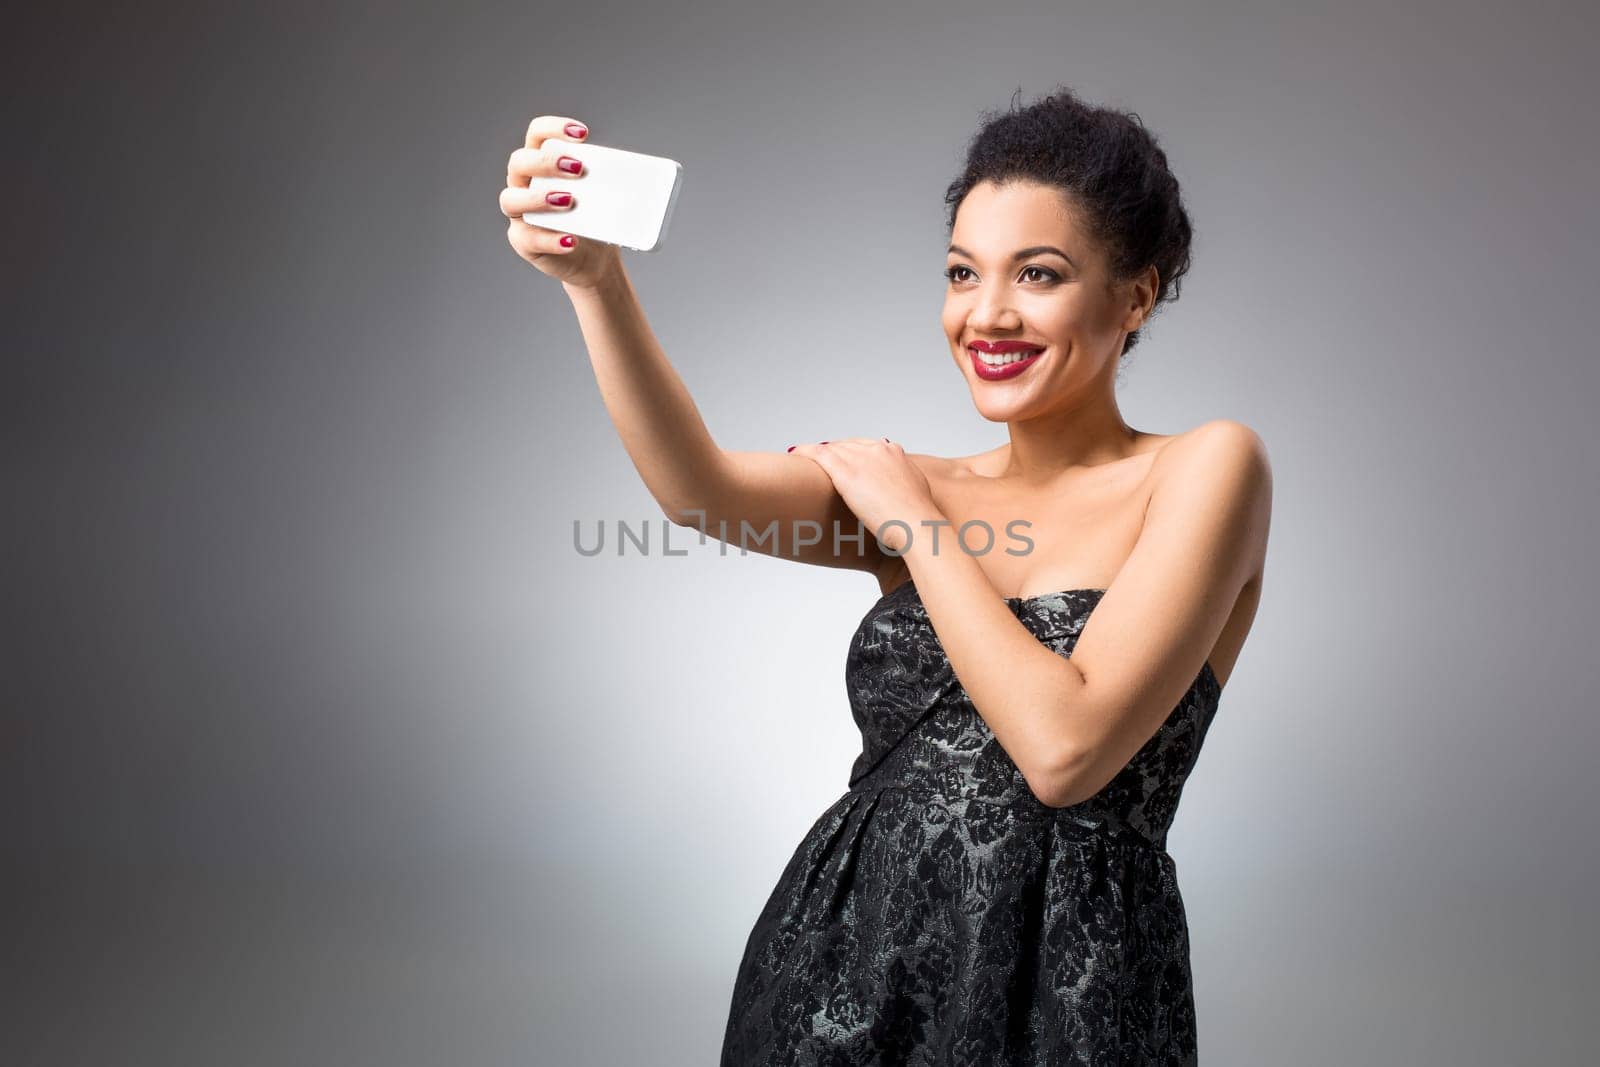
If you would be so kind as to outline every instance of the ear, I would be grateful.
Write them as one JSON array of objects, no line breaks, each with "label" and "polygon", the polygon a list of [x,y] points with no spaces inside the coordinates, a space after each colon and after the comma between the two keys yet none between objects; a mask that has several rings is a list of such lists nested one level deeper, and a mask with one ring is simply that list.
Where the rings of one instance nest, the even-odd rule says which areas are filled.
[{"label": "ear", "polygon": [[1159,289],[1159,272],[1152,264],[1145,272],[1129,283],[1128,290],[1129,309],[1122,325],[1124,330],[1130,333],[1142,327],[1148,320],[1152,312]]}]

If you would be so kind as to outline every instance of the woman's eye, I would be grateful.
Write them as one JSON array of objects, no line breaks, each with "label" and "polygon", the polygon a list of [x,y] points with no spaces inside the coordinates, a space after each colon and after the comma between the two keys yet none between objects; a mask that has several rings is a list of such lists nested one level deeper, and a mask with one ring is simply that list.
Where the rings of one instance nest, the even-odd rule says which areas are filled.
[{"label": "woman's eye", "polygon": [[[950,282],[959,281],[961,272],[970,273],[969,269],[960,265],[947,268],[944,275]],[[1035,271],[1044,276],[1043,280],[1059,278],[1054,272],[1046,268],[1035,266],[1029,266],[1022,272],[1024,276]]]}]

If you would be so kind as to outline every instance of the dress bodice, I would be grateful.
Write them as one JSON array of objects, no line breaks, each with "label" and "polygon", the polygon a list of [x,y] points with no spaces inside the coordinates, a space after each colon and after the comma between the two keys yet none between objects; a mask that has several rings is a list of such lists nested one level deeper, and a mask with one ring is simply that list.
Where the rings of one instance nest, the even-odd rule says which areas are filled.
[{"label": "dress bodice", "polygon": [[[1152,737],[1101,791],[1079,804],[1053,809],[1040,802],[958,682],[914,585],[909,580],[877,600],[852,635],[845,671],[851,712],[863,738],[863,749],[852,767],[848,783],[852,791],[892,788],[988,802],[1024,809],[1035,816],[1068,820],[1115,837],[1128,836],[1163,850],[1183,788],[1217,708],[1221,688],[1208,662]],[[1063,656],[1070,656],[1078,636],[1105,589],[1076,589],[1005,600],[1015,615],[1040,641]]]}]

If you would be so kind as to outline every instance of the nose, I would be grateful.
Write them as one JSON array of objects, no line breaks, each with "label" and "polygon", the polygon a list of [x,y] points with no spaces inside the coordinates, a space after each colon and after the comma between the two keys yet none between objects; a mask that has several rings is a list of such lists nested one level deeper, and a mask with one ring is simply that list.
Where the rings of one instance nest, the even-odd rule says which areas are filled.
[{"label": "nose", "polygon": [[991,332],[1016,331],[1023,324],[1020,316],[1006,301],[1003,292],[992,291],[988,294],[980,296],[969,314],[969,323],[975,330]]}]

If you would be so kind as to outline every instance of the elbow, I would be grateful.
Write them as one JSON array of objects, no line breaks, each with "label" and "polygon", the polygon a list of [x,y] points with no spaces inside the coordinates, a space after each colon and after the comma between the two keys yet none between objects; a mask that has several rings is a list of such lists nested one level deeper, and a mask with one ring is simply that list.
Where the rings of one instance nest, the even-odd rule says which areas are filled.
[{"label": "elbow", "polygon": [[1056,809],[1069,807],[1088,799],[1094,791],[1084,792],[1082,786],[1086,776],[1087,759],[1078,750],[1074,749],[1023,775],[1031,792],[1045,806]]},{"label": "elbow", "polygon": [[657,504],[665,518],[675,526],[705,530],[708,524],[706,503],[704,499],[699,499],[692,504],[683,504],[674,499],[657,497]]},{"label": "elbow", "polygon": [[701,523],[701,515],[659,500],[658,504],[665,518],[675,526],[684,527],[698,527]]},{"label": "elbow", "polygon": [[709,515],[725,515],[729,513],[728,495],[724,490],[729,482],[719,474],[707,474],[703,476],[681,478],[675,486],[652,489],[652,495],[665,518],[674,525],[705,531],[708,525],[714,526],[715,522]]}]

